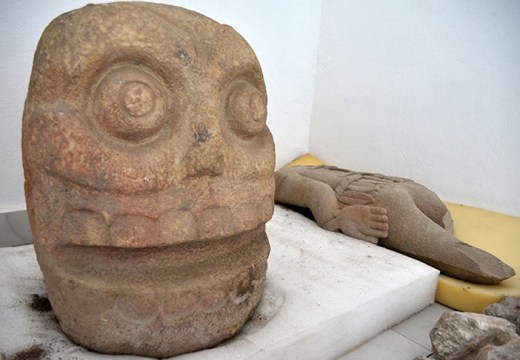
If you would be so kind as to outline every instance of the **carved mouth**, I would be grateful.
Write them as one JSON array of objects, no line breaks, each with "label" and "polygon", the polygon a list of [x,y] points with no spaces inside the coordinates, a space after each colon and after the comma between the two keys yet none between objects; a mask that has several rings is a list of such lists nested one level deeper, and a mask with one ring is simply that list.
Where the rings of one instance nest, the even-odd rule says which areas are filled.
[{"label": "carved mouth", "polygon": [[217,271],[223,273],[236,273],[238,268],[247,268],[257,261],[251,261],[248,254],[257,254],[258,260],[267,258],[264,247],[268,244],[264,224],[254,229],[218,240],[208,241],[199,241],[160,247],[136,248],[126,248],[107,246],[96,246],[68,244],[49,251],[44,264],[45,268],[61,269],[59,273],[67,278],[91,282],[93,287],[102,287],[103,282],[109,280],[109,285],[113,290],[120,287],[121,292],[128,292],[128,287],[135,288],[146,288],[151,286],[149,282],[152,278],[156,287],[167,287],[174,283],[178,286],[183,285],[188,285],[196,279],[216,276]]},{"label": "carved mouth", "polygon": [[121,194],[99,191],[74,184],[64,179],[41,172],[35,172],[39,178],[30,194],[31,200],[28,204],[36,203],[40,204],[39,208],[29,207],[29,214],[35,238],[45,246],[55,247],[64,246],[68,244],[128,248],[143,248],[174,245],[195,241],[217,240],[254,229],[271,218],[274,208],[273,194],[274,190],[273,178],[245,181],[231,181],[223,177],[209,178],[205,181],[184,181],[179,185],[163,191],[143,194]]},{"label": "carved mouth", "polygon": [[221,177],[188,181],[165,191],[131,195],[97,191],[42,172],[34,172],[34,186],[30,188],[28,206],[38,259],[46,281],[50,301],[64,332],[77,343],[100,352],[124,354],[129,353],[163,358],[217,344],[240,329],[258,303],[262,292],[270,249],[264,225],[273,215],[274,178],[246,181],[234,181]]}]

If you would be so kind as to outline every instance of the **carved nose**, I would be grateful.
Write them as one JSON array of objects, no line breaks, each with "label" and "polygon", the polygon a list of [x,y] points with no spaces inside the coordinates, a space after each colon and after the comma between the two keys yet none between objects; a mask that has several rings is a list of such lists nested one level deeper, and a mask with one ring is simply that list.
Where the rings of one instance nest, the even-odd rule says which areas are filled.
[{"label": "carved nose", "polygon": [[186,157],[187,176],[217,176],[222,174],[226,167],[226,155],[224,149],[224,143],[217,120],[214,117],[198,123],[193,126],[193,134],[191,147]]}]

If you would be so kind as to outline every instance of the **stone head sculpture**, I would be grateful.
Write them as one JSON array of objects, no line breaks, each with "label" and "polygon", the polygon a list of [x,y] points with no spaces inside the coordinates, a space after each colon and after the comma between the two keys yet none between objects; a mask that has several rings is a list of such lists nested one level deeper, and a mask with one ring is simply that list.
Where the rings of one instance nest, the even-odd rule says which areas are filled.
[{"label": "stone head sculpture", "polygon": [[212,346],[236,333],[246,321],[259,301],[264,283],[269,246],[264,227],[272,215],[274,190],[274,145],[266,123],[266,92],[260,65],[248,44],[236,31],[199,14],[177,7],[147,3],[117,3],[90,6],[61,15],[45,29],[36,51],[23,121],[23,154],[27,205],[39,263],[45,278],[50,300],[64,332],[79,344],[101,352],[137,354],[156,357],[165,357]]}]

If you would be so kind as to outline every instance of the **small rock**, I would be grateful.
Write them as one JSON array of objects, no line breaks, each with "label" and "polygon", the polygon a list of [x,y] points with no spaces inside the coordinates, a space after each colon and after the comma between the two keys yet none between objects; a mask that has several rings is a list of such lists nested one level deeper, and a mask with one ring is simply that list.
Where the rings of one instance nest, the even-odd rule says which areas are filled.
[{"label": "small rock", "polygon": [[512,339],[517,337],[515,326],[507,320],[482,314],[470,313],[464,313],[452,311],[443,314],[430,332],[430,337],[432,345],[432,350],[436,358],[440,360],[458,360],[467,359],[477,354],[479,349],[487,345],[502,345],[507,343]]},{"label": "small rock", "polygon": [[505,344],[500,346],[488,345],[484,347],[480,350],[474,360],[518,360],[520,357],[520,337],[518,336]]},{"label": "small rock", "polygon": [[484,314],[498,317],[503,318],[515,324],[517,334],[520,334],[520,297],[506,296],[499,303],[495,303],[488,306],[484,309]]}]

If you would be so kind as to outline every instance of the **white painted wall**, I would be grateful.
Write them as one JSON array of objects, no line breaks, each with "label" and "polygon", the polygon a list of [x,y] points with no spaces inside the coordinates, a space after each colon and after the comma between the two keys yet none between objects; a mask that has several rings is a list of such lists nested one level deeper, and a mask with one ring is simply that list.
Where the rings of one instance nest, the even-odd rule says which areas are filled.
[{"label": "white painted wall", "polygon": [[[314,81],[317,57],[321,0],[281,0],[181,0],[161,1],[157,2],[169,3],[195,10],[219,22],[231,25],[251,44],[262,65],[269,96],[268,123],[277,145],[277,164],[284,164],[307,151]],[[0,80],[3,85],[0,89],[0,162],[2,173],[0,177],[0,213],[24,209],[23,176],[21,153],[21,121],[34,52],[41,33],[51,20],[62,13],[97,1],[78,0],[56,1],[27,0],[23,1],[0,1]]]},{"label": "white painted wall", "polygon": [[412,178],[437,192],[442,199],[520,216],[520,2],[515,0],[399,0],[391,1],[369,0],[323,0],[320,42],[309,150],[326,161],[350,169],[377,172]]}]

